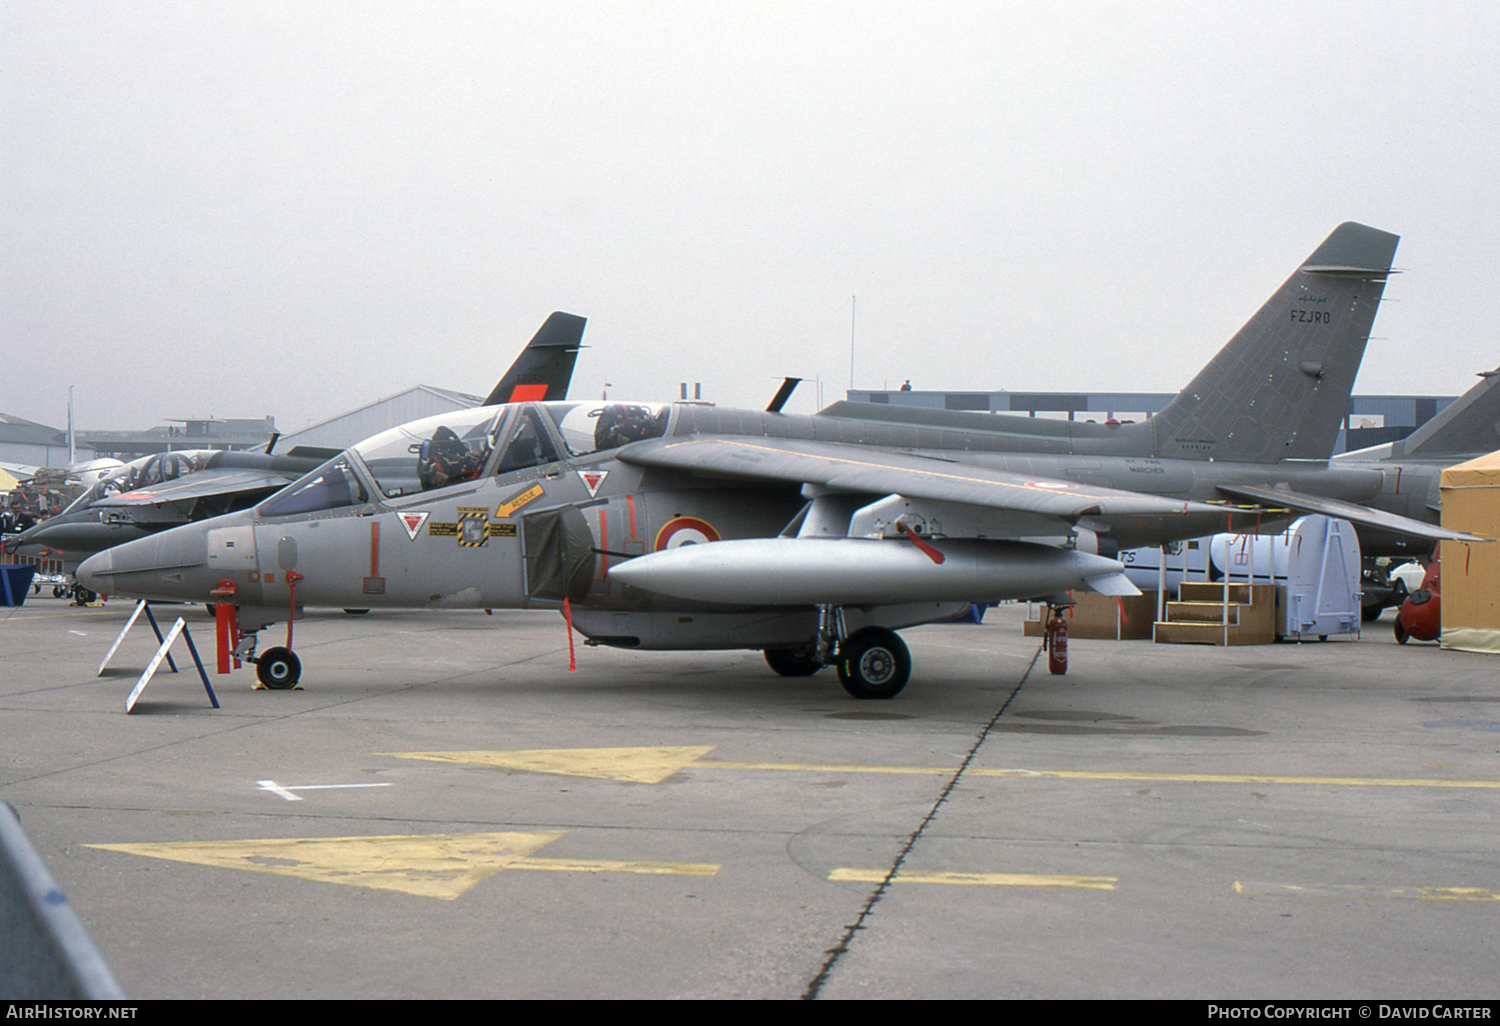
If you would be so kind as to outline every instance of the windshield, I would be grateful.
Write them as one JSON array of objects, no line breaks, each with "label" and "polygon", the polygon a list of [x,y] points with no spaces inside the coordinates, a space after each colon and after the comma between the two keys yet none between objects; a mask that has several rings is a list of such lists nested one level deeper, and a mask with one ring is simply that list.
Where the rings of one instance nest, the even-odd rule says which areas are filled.
[{"label": "windshield", "polygon": [[369,502],[368,492],[354,472],[347,455],[341,455],[287,486],[260,504],[258,510],[261,516],[281,516],[339,508]]},{"label": "windshield", "polygon": [[570,453],[580,456],[646,439],[660,437],[665,434],[671,407],[661,404],[615,403],[598,402],[581,404],[547,403],[545,408],[557,426]]},{"label": "windshield", "polygon": [[505,408],[486,407],[453,412],[423,419],[388,430],[357,445],[354,449],[374,477],[379,489],[388,497],[408,495],[473,479],[482,472],[494,444],[494,431]]}]

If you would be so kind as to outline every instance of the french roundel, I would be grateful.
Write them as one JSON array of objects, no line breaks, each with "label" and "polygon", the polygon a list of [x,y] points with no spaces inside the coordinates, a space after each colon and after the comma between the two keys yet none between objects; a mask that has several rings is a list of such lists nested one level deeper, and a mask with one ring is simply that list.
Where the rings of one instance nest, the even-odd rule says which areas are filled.
[{"label": "french roundel", "polygon": [[684,545],[697,544],[721,540],[719,533],[706,521],[692,517],[677,517],[665,524],[656,536],[654,551],[660,551],[676,548]]}]

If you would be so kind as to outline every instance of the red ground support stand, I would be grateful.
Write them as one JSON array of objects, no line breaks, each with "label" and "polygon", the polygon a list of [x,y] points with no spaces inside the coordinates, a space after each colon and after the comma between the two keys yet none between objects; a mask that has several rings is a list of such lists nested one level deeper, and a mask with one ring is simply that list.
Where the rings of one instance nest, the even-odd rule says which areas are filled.
[{"label": "red ground support stand", "polygon": [[[215,606],[216,631],[217,673],[226,675],[231,669],[231,652],[239,643],[237,607],[233,602],[237,590],[233,580],[225,579],[210,592],[211,596],[217,600]],[[240,660],[232,659],[233,668],[239,668]]]}]

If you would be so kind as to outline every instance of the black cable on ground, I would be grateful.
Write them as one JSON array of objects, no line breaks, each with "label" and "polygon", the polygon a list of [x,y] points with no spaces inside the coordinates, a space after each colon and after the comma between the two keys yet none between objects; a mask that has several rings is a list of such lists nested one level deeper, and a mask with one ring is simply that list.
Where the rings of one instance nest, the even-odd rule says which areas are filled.
[{"label": "black cable on ground", "polygon": [[838,961],[848,950],[855,936],[889,888],[905,860],[945,802],[996,724],[1030,676],[1044,648],[1039,647],[1015,687],[981,731],[975,742],[920,823],[898,853],[890,869],[865,903],[854,923],[847,926],[838,944],[827,952],[827,959],[802,995],[802,1000],[815,1000],[830,977]]}]

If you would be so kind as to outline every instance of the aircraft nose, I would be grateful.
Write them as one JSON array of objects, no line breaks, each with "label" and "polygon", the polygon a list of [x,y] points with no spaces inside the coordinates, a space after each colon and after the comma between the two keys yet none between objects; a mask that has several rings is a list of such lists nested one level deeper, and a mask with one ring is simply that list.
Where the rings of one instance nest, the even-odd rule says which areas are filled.
[{"label": "aircraft nose", "polygon": [[87,559],[77,568],[77,580],[85,587],[104,594],[166,599],[192,599],[197,597],[198,585],[207,561],[206,533],[200,524],[189,524],[107,549]]}]

